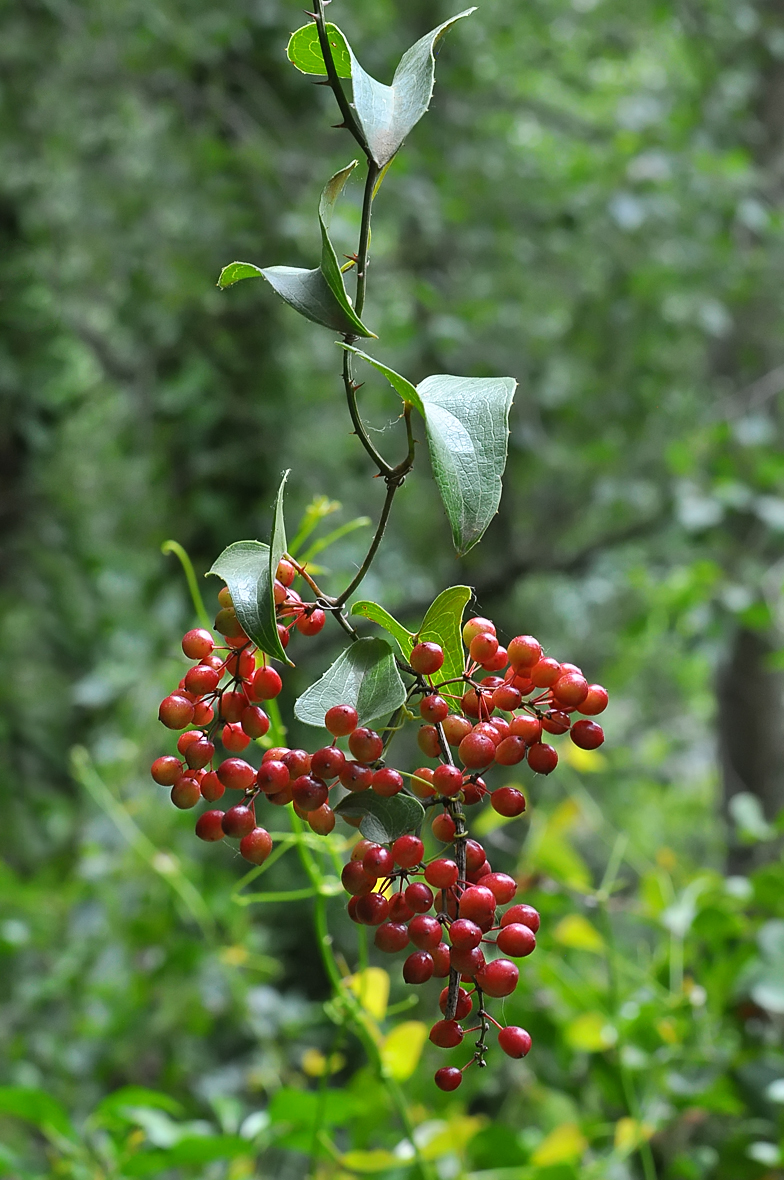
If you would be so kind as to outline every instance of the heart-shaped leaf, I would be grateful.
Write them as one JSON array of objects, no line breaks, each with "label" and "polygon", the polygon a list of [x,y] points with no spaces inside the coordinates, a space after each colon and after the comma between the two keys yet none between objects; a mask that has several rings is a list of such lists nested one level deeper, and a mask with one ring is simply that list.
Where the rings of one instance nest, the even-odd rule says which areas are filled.
[{"label": "heart-shaped leaf", "polygon": [[[300,72],[310,75],[326,76],[327,72],[315,22],[311,23],[295,31],[291,36],[287,48],[288,59]],[[351,78],[351,58],[345,37],[337,26],[328,22],[325,27],[338,77]]]},{"label": "heart-shaped leaf", "polygon": [[286,548],[285,528],[283,521],[283,491],[288,474],[287,470],[282,479],[277,493],[270,546],[254,540],[237,542],[226,548],[208,572],[221,577],[229,588],[236,613],[245,632],[264,653],[292,665],[279,639],[273,588],[278,564]]},{"label": "heart-shaped leaf", "polygon": [[[421,627],[413,642],[437,642],[444,650],[444,662],[437,675],[439,680],[451,680],[461,677],[464,671],[465,657],[461,631],[463,614],[466,606],[471,597],[471,589],[466,586],[454,586],[443,591],[434,601],[426,613]],[[458,686],[450,689],[454,694],[460,690]]]},{"label": "heart-shaped leaf", "polygon": [[364,638],[357,641],[344,651],[319,680],[312,685],[295,703],[294,712],[299,721],[323,728],[326,712],[335,705],[348,704],[357,709],[360,725],[365,725],[379,717],[391,713],[403,703],[406,697],[406,690],[397,668],[392,647],[384,640],[376,638]]},{"label": "heart-shaped leaf", "polygon": [[387,611],[377,603],[367,600],[362,600],[353,604],[351,614],[367,618],[384,628],[397,642],[405,659],[408,660],[415,641],[414,636]]},{"label": "heart-shaped leaf", "polygon": [[247,278],[264,278],[282,299],[306,318],[345,336],[375,337],[355,313],[345,287],[344,279],[328,231],[335,202],[356,164],[356,160],[331,178],[322,192],[319,205],[319,220],[322,242],[321,265],[315,270],[282,266],[261,268],[250,263],[234,262],[223,268],[218,280],[218,286],[223,289]]},{"label": "heart-shaped leaf", "polygon": [[337,806],[334,811],[343,816],[363,816],[358,829],[365,838],[377,843],[388,844],[404,834],[418,830],[424,818],[424,809],[415,797],[401,793],[388,798],[381,797],[371,790],[348,794]]},{"label": "heart-shaped leaf", "polygon": [[391,86],[387,86],[373,79],[362,67],[349,46],[354,107],[372,157],[379,166],[385,166],[396,153],[411,130],[428,109],[433,92],[435,77],[435,49],[449,28],[460,19],[476,10],[472,7],[449,19],[417,41],[403,56],[395,72]]},{"label": "heart-shaped leaf", "polygon": [[447,375],[431,375],[415,387],[403,377],[360,350],[344,343],[343,347],[361,357],[386,376],[390,383],[404,400],[414,405],[424,417],[432,466],[452,530],[454,544],[459,555],[464,555],[479,541],[497,510],[501,494],[501,481],[506,462],[508,439],[508,418],[516,385],[513,378],[469,378]]}]

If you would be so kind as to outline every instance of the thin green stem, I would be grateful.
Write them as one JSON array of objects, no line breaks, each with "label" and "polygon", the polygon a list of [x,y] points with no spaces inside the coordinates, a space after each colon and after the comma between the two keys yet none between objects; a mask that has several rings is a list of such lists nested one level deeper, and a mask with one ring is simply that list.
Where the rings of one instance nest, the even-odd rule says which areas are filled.
[{"label": "thin green stem", "polygon": [[177,541],[169,539],[162,544],[161,550],[164,555],[175,554],[178,558],[184,571],[197,617],[200,623],[204,628],[209,630],[212,625],[209,614],[206,610],[199,588],[194,569],[188,553]]},{"label": "thin green stem", "polygon": [[345,127],[349,130],[370,161],[369,150],[363,133],[358,122],[357,118],[345,93],[334,62],[327,32],[324,11],[324,0],[316,0],[314,16],[317,29],[319,41],[327,72],[327,81],[332,90],[342,115]]},{"label": "thin green stem", "polygon": [[390,480],[387,484],[387,492],[378,525],[371,545],[357,573],[349,585],[335,601],[335,606],[342,607],[364,578],[370,568],[383,537],[395,495],[402,480]]}]

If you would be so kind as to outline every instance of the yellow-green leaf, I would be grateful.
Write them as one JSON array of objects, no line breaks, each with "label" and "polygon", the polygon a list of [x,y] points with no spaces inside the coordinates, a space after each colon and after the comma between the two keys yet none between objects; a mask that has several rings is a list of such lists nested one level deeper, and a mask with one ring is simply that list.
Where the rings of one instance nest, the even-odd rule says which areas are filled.
[{"label": "yellow-green leaf", "polygon": [[654,1127],[649,1124],[640,1122],[630,1117],[626,1117],[619,1120],[616,1124],[614,1138],[614,1144],[616,1151],[626,1155],[637,1149],[642,1142],[650,1139],[654,1131]]},{"label": "yellow-green leaf", "polygon": [[399,1169],[401,1162],[400,1157],[396,1156],[390,1152],[382,1150],[372,1150],[368,1151],[354,1150],[340,1156],[340,1163],[354,1172],[363,1173],[369,1173],[385,1171],[394,1167]]},{"label": "yellow-green leaf", "polygon": [[415,1071],[421,1056],[428,1033],[427,1025],[417,1021],[408,1021],[396,1026],[385,1039],[381,1049],[381,1056],[384,1065],[394,1079],[401,1081],[407,1080]]},{"label": "yellow-green leaf", "polygon": [[617,1031],[609,1022],[605,1015],[597,1011],[590,1011],[582,1014],[566,1026],[565,1037],[568,1044],[574,1049],[584,1052],[601,1052],[610,1048],[617,1042]]},{"label": "yellow-green leaf", "polygon": [[566,947],[588,951],[594,953],[604,953],[604,943],[602,937],[592,924],[584,916],[577,914],[569,914],[559,922],[554,931],[554,937],[557,942]]},{"label": "yellow-green leaf", "polygon": [[390,988],[390,976],[384,969],[377,967],[369,967],[364,970],[346,978],[344,982],[357,997],[363,1008],[378,1021],[383,1020],[386,1014]]},{"label": "yellow-green leaf", "polygon": [[582,1156],[589,1144],[576,1123],[563,1123],[552,1131],[538,1146],[531,1157],[531,1162],[536,1166],[545,1166],[554,1164],[575,1162]]}]

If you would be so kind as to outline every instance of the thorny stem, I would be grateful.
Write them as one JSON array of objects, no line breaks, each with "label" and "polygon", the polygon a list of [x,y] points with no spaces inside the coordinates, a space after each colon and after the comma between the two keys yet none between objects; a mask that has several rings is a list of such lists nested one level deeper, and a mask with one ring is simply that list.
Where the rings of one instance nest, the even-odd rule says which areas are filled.
[{"label": "thorny stem", "polygon": [[368,156],[368,168],[364,190],[359,245],[357,256],[357,278],[355,302],[356,315],[361,318],[364,307],[366,291],[367,272],[369,260],[370,229],[373,195],[380,170],[373,160]]},{"label": "thorny stem", "polygon": [[344,91],[335,66],[327,32],[324,11],[325,0],[316,0],[314,13],[311,13],[316,23],[319,41],[327,72],[327,81],[333,92],[343,117],[345,127],[349,130],[370,161],[369,150],[355,114]]},{"label": "thorny stem", "polygon": [[349,412],[355,432],[366,451],[378,469],[380,474],[386,478],[390,476],[394,469],[380,454],[368,436],[359,414],[356,395],[358,387],[353,379],[351,355],[348,351],[344,351],[343,364],[343,379]]},{"label": "thorny stem", "polygon": [[375,556],[384,534],[394,498],[403,476],[387,482],[387,492],[376,532],[361,566],[349,585],[334,602],[334,606],[338,608],[343,606],[350,596],[363,580]]}]

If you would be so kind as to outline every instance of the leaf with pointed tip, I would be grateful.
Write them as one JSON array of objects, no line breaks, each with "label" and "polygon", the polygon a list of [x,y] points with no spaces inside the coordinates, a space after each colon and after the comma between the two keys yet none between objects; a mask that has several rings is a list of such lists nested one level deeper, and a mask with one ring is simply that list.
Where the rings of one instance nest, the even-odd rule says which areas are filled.
[{"label": "leaf with pointed tip", "polygon": [[476,10],[472,7],[452,17],[424,36],[404,54],[395,72],[391,86],[381,84],[366,73],[349,46],[354,107],[371,154],[376,163],[382,167],[392,159],[408,134],[428,109],[433,92],[435,77],[435,50],[440,40],[454,23]]},{"label": "leaf with pointed tip", "polygon": [[420,829],[424,816],[424,809],[417,799],[410,795],[401,793],[387,798],[376,795],[372,790],[347,795],[334,809],[338,814],[351,817],[362,816],[359,829],[365,838],[377,843],[390,843],[402,835]]},{"label": "leaf with pointed tip", "polygon": [[[290,61],[300,72],[310,75],[326,76],[327,72],[315,22],[311,23],[295,31],[291,36],[287,48],[287,56]],[[340,29],[333,24],[327,23],[325,27],[338,77],[351,78],[351,60],[346,40]]]},{"label": "leaf with pointed tip", "polygon": [[[444,662],[437,675],[439,680],[451,680],[462,676],[465,664],[465,657],[461,634],[463,613],[472,593],[470,587],[458,585],[444,590],[434,601],[426,612],[422,625],[415,637],[414,642],[437,642],[444,650]],[[456,692],[456,687],[449,691]]]},{"label": "leaf with pointed tip", "polygon": [[276,497],[270,541],[268,558],[267,577],[263,587],[263,596],[266,601],[265,609],[270,623],[270,636],[277,640],[277,650],[263,647],[267,653],[278,657],[291,664],[280,641],[277,625],[277,615],[274,594],[274,587],[278,566],[287,546],[283,508],[284,489],[290,471],[286,470],[282,476]]},{"label": "leaf with pointed tip", "polygon": [[385,629],[397,642],[405,659],[408,660],[415,641],[413,635],[405,628],[387,611],[377,603],[367,600],[363,600],[354,603],[350,614],[367,618]]},{"label": "leaf with pointed tip", "polygon": [[405,701],[406,690],[397,668],[392,647],[384,640],[376,638],[362,638],[345,650],[317,682],[310,686],[294,705],[294,712],[299,721],[323,728],[326,712],[335,705],[350,704],[357,710],[360,725],[365,725],[383,715],[391,713]]},{"label": "leaf with pointed tip", "polygon": [[455,547],[461,556],[468,552],[480,539],[498,508],[507,453],[509,413],[516,386],[513,378],[469,378],[447,375],[432,375],[415,387],[403,377],[359,349],[342,343],[343,348],[364,359],[384,375],[403,400],[414,404],[425,420],[432,467],[451,526]]},{"label": "leaf with pointed tip", "polygon": [[223,289],[246,278],[264,278],[282,299],[307,319],[345,335],[376,338],[374,333],[366,327],[355,313],[345,287],[344,278],[328,233],[328,228],[335,202],[356,164],[356,160],[330,178],[322,193],[319,205],[319,220],[322,242],[321,265],[313,270],[283,266],[261,268],[246,262],[234,262],[223,268],[217,284]]}]

